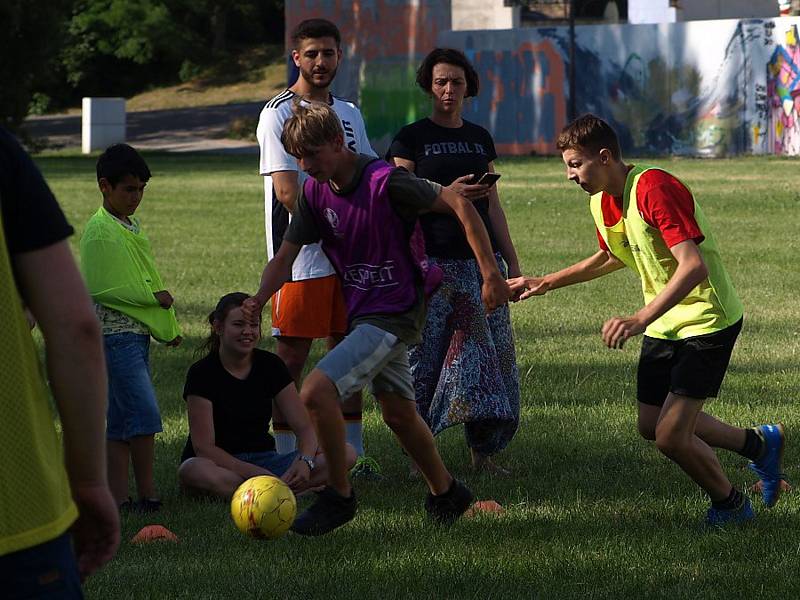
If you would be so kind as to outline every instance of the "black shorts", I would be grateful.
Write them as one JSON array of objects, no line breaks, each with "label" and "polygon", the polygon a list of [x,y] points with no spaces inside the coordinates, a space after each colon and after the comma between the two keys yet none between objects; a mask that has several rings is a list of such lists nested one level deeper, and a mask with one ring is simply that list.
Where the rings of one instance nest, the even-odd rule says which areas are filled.
[{"label": "black shorts", "polygon": [[637,376],[637,393],[638,401],[645,404],[657,406],[663,405],[669,392],[678,395],[699,399],[703,399],[717,395],[725,375],[736,340],[741,330],[743,321],[741,318],[737,323],[721,331],[680,340],[665,340],[645,336],[642,344]]}]

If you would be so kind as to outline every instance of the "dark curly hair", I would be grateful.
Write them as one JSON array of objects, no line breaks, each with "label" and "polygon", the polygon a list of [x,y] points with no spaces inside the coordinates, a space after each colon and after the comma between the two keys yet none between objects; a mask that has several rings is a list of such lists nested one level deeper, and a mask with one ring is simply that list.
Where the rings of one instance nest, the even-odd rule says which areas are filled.
[{"label": "dark curly hair", "polygon": [[417,71],[416,78],[416,82],[426,93],[430,93],[432,89],[432,78],[433,68],[438,64],[444,63],[453,65],[461,68],[464,70],[467,87],[465,97],[472,97],[477,96],[479,89],[479,78],[475,69],[462,51],[450,48],[434,48],[425,58]]}]

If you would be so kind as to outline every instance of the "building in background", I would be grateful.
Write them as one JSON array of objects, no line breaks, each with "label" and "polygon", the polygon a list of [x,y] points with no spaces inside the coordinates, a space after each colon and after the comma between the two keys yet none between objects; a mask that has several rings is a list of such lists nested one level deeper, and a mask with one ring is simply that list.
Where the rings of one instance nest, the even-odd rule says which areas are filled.
[{"label": "building in background", "polygon": [[511,6],[504,0],[454,0],[451,5],[451,29],[456,30],[499,29],[512,29],[521,26],[520,18],[521,10],[519,6]]}]

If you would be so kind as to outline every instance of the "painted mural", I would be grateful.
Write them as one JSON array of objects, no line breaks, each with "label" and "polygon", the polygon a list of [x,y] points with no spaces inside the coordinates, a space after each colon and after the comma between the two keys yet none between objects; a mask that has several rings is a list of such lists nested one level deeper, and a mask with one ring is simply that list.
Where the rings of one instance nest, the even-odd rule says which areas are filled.
[{"label": "painted mural", "polygon": [[[800,19],[710,21],[653,25],[576,26],[575,48],[577,113],[592,112],[611,122],[618,131],[625,153],[644,155],[664,154],[706,156],[725,156],[746,153],[791,153],[790,146],[769,144],[767,132],[779,131],[797,142],[797,108],[788,114],[789,102],[781,101],[785,113],[780,125],[770,126],[777,92],[797,99],[799,58],[796,37],[786,36],[786,29],[800,24]],[[556,134],[567,118],[569,35],[567,27],[505,31],[442,32],[438,42],[466,49],[475,62],[485,88],[469,109],[470,117],[492,130],[497,143],[505,154],[554,153]],[[783,60],[777,68],[788,83],[770,87],[767,81],[768,63]],[[779,35],[794,43],[778,44]]]},{"label": "painted mural", "polygon": [[[724,156],[745,153],[800,154],[800,51],[797,34],[800,18],[789,18],[707,21],[652,25],[596,25],[575,27],[576,106],[578,113],[593,112],[610,121],[619,132],[625,153],[643,155],[667,154],[706,156]],[[286,3],[287,32],[302,19],[320,15],[335,21],[343,32],[344,59],[333,92],[359,101],[375,149],[382,153],[399,127],[428,113],[428,100],[414,85],[414,73],[422,57],[436,45],[462,48],[474,63],[481,78],[481,93],[466,104],[464,116],[492,131],[498,151],[504,154],[554,154],[556,136],[568,119],[569,30],[565,27],[450,32],[450,2],[427,0],[300,0]]]},{"label": "painted mural", "polygon": [[767,93],[769,104],[769,152],[779,155],[800,155],[800,40],[798,40],[798,25],[790,25],[785,34],[785,44],[776,47],[768,64]]}]

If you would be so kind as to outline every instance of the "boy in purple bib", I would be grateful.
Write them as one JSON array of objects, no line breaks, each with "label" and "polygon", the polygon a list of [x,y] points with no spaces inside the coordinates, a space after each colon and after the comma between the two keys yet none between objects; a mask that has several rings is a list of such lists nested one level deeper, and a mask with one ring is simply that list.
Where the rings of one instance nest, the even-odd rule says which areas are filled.
[{"label": "boy in purple bib", "polygon": [[383,418],[420,470],[430,490],[424,506],[435,522],[448,523],[458,518],[474,499],[469,489],[450,475],[438,453],[431,432],[416,411],[413,386],[407,355],[407,345],[418,342],[425,319],[425,297],[437,287],[442,274],[427,263],[417,216],[426,211],[453,213],[460,220],[478,261],[483,279],[482,295],[488,310],[507,302],[511,292],[497,268],[485,228],[474,206],[457,194],[372,157],[354,154],[343,145],[344,135],[335,113],[326,104],[314,103],[304,106],[296,103],[293,116],[285,122],[281,143],[309,176],[298,196],[296,207],[280,248],[265,268],[258,293],[243,304],[245,316],[254,316],[291,275],[291,266],[302,245],[319,242],[340,278],[348,310],[349,332],[345,339],[324,357],[302,383],[301,397],[308,409],[329,464],[328,484],[309,508],[295,520],[292,530],[303,535],[322,535],[348,522],[356,515],[356,499],[347,476],[344,422],[339,401],[371,381],[373,393],[380,403]]}]

